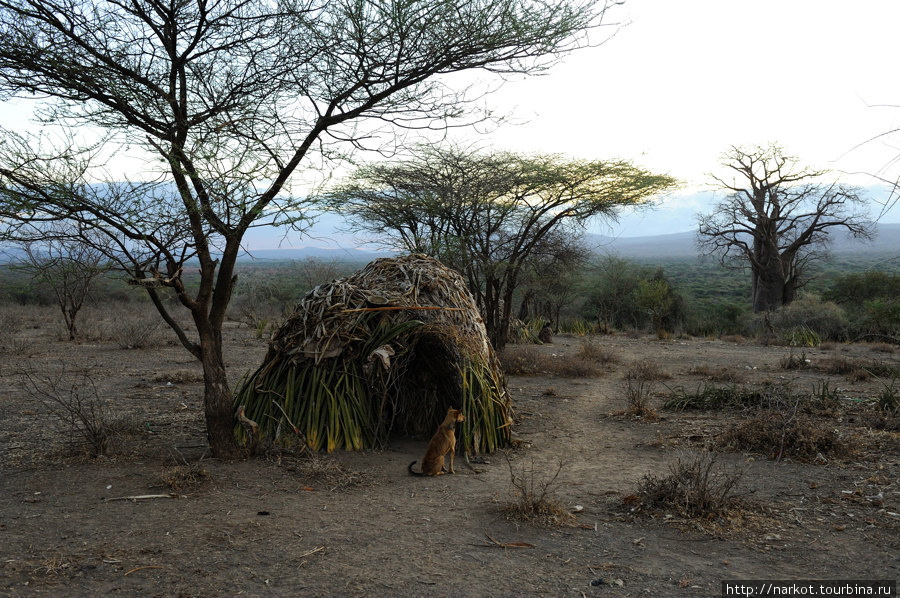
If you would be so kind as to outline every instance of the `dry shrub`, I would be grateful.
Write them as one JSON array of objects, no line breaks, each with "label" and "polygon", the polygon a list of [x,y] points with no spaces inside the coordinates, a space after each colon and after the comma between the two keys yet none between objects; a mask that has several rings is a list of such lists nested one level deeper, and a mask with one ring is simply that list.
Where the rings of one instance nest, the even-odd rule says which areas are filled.
[{"label": "dry shrub", "polygon": [[717,456],[707,450],[690,457],[682,455],[669,465],[669,472],[666,476],[645,475],[639,483],[636,494],[626,497],[626,504],[630,503],[637,506],[632,510],[651,510],[674,511],[681,516],[708,518],[721,516],[736,505],[737,499],[733,492],[743,473],[741,470],[723,471],[723,467],[717,467]]},{"label": "dry shrub", "polygon": [[746,378],[745,374],[741,371],[722,366],[717,368],[706,365],[698,365],[690,368],[687,373],[689,375],[699,376],[705,378],[710,381],[716,382],[739,383],[744,382]]},{"label": "dry shrub", "polygon": [[108,333],[110,339],[123,349],[130,350],[144,349],[159,346],[165,343],[161,332],[162,320],[158,317],[144,316],[138,317],[126,318],[109,326]]},{"label": "dry shrub", "polygon": [[802,352],[797,356],[792,349],[789,355],[783,357],[780,361],[780,367],[786,370],[803,369],[807,369],[811,367],[811,360],[807,358],[806,353]]},{"label": "dry shrub", "polygon": [[625,372],[625,392],[627,407],[624,414],[654,420],[658,419],[658,414],[649,404],[655,380],[660,378],[659,370],[656,365],[645,361],[633,365]]},{"label": "dry shrub", "polygon": [[818,364],[817,369],[829,374],[844,376],[853,381],[865,381],[874,377],[888,379],[900,377],[900,367],[891,362],[876,360],[867,361],[849,358],[845,357],[835,357],[824,360]]},{"label": "dry shrub", "polygon": [[671,379],[672,375],[664,370],[657,364],[648,360],[644,360],[630,365],[625,375],[626,379],[639,379],[651,381],[655,381]]},{"label": "dry shrub", "polygon": [[604,372],[603,367],[595,361],[584,358],[578,355],[563,355],[550,358],[549,363],[548,373],[559,377],[576,378],[584,378],[601,376]]},{"label": "dry shrub", "polygon": [[536,347],[528,345],[507,345],[498,356],[504,372],[510,375],[520,375],[524,376],[533,375],[539,375],[544,373],[545,358]]},{"label": "dry shrub", "polygon": [[715,410],[729,408],[737,408],[760,405],[767,401],[771,395],[784,391],[776,387],[768,386],[759,391],[738,385],[722,386],[711,384],[705,384],[695,392],[687,392],[682,386],[672,390],[669,397],[663,405],[664,409],[681,410],[689,409],[704,410]]},{"label": "dry shrub", "polygon": [[22,387],[29,396],[41,402],[47,411],[62,422],[68,429],[72,436],[81,438],[87,453],[91,458],[108,454],[112,432],[106,399],[99,394],[94,380],[87,370],[71,372],[64,367],[57,373],[39,373],[32,369],[20,373]]},{"label": "dry shrub", "polygon": [[889,343],[885,343],[874,343],[869,346],[869,350],[873,352],[882,353],[892,354],[897,351],[897,347]]},{"label": "dry shrub", "polygon": [[858,370],[859,366],[856,361],[844,356],[834,357],[823,360],[818,364],[817,368],[826,373],[834,375],[848,375]]},{"label": "dry shrub", "polygon": [[900,367],[895,363],[883,361],[872,361],[864,366],[864,369],[873,376],[882,379],[893,379],[900,378]]},{"label": "dry shrub", "polygon": [[159,373],[153,376],[152,381],[158,383],[164,383],[179,384],[199,382],[203,382],[203,375],[202,371],[195,369],[177,369]]},{"label": "dry shrub", "polygon": [[726,430],[718,439],[717,446],[725,450],[757,453],[777,461],[788,458],[803,462],[816,462],[831,457],[841,457],[849,454],[849,447],[838,434],[831,422],[799,413],[795,408],[761,409],[749,419]]},{"label": "dry shrub", "polygon": [[604,372],[601,363],[595,360],[583,357],[581,353],[570,355],[547,354],[546,350],[536,346],[526,345],[511,345],[504,348],[499,357],[501,366],[506,374],[523,376],[548,375],[573,378],[592,377],[601,376]]},{"label": "dry shrub", "polygon": [[889,412],[877,410],[863,412],[859,418],[859,423],[865,426],[876,430],[880,430],[888,432],[900,432],[900,412]]},{"label": "dry shrub", "polygon": [[617,364],[621,362],[621,358],[617,355],[604,348],[600,345],[592,341],[587,341],[580,344],[577,352],[577,356],[582,359],[597,362],[603,364]]},{"label": "dry shrub", "polygon": [[555,489],[559,484],[558,477],[565,464],[559,461],[555,470],[548,478],[542,478],[536,470],[534,459],[532,457],[529,464],[523,463],[518,470],[513,466],[509,453],[505,454],[510,473],[511,492],[513,500],[501,506],[501,512],[510,518],[545,527],[555,527],[571,525],[575,522],[575,516],[563,506],[555,494]]}]

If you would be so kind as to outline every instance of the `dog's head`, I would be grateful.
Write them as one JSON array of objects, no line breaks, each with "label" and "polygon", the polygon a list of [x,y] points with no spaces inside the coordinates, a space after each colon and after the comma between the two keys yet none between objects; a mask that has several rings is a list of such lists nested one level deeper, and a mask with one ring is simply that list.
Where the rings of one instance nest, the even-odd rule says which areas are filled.
[{"label": "dog's head", "polygon": [[448,410],[446,418],[451,421],[456,422],[461,422],[466,421],[462,411],[451,407]]}]

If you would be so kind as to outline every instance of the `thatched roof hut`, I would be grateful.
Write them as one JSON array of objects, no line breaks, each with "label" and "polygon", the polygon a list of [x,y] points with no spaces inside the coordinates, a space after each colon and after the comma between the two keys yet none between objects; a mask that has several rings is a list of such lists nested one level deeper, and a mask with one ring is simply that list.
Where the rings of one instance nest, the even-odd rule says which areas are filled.
[{"label": "thatched roof hut", "polygon": [[[240,383],[235,395],[236,407],[243,407],[246,417],[259,424],[259,434],[283,443],[300,437],[312,450],[357,449],[384,445],[392,432],[428,438],[450,406],[463,409],[466,420],[458,431],[459,443],[470,453],[490,452],[510,442],[511,406],[505,380],[474,301],[461,275],[426,255],[415,254],[402,257],[377,259],[351,276],[316,287],[301,300],[285,323],[275,332],[262,365]],[[246,432],[239,426],[235,431],[246,441]]]}]

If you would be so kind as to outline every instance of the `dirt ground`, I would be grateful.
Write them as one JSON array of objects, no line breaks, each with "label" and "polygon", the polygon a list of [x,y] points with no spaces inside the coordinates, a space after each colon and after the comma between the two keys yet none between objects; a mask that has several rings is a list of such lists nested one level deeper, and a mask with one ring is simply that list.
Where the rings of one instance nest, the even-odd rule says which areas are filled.
[{"label": "dirt ground", "polygon": [[[199,366],[161,331],[150,347],[126,350],[111,331],[73,344],[63,339],[54,312],[30,310],[0,343],[0,595],[13,596],[719,596],[722,579],[897,579],[900,575],[900,433],[870,428],[866,402],[884,388],[878,378],[829,374],[818,368],[784,369],[789,347],[710,339],[659,340],[652,336],[563,336],[535,349],[548,364],[576,353],[588,341],[614,357],[596,377],[569,378],[548,374],[508,377],[516,411],[519,447],[471,470],[457,459],[456,474],[421,479],[407,475],[406,464],[424,454],[424,440],[395,438],[387,450],[302,457],[284,453],[226,463],[205,456]],[[739,410],[675,411],[658,408],[674,388],[696,389],[716,377],[747,385],[775,383],[806,389],[824,381],[840,395],[841,411],[826,417],[854,449],[847,455],[801,462],[752,453],[721,453],[719,463],[744,470],[736,490],[744,506],[733,516],[692,520],[664,511],[635,514],[627,505],[644,475],[665,475],[675,458],[686,457],[748,414]],[[79,366],[87,369],[115,427],[108,457],[86,458],[77,435],[48,413],[34,388],[22,387],[22,371],[39,380],[64,370],[72,381]],[[563,462],[550,496],[575,514],[575,524],[559,527],[537,526],[508,517],[501,508],[515,501],[510,471],[538,483],[549,479]],[[625,372],[636,363],[652,363],[661,373],[650,391],[659,420],[625,416]],[[233,323],[227,329],[231,381],[258,365],[266,348],[250,328]],[[802,352],[811,365],[840,356],[898,366],[900,358],[886,346],[836,344]],[[116,329],[115,315],[87,315],[83,329]]]}]

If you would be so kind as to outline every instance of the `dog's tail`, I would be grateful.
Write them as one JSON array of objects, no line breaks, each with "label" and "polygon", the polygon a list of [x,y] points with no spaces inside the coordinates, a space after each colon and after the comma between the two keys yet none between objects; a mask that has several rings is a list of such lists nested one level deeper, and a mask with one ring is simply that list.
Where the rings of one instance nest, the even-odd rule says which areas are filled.
[{"label": "dog's tail", "polygon": [[408,465],[408,471],[410,475],[419,476],[423,476],[426,474],[419,472],[417,472],[412,469],[413,465],[418,461],[414,461]]}]

